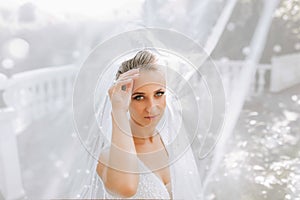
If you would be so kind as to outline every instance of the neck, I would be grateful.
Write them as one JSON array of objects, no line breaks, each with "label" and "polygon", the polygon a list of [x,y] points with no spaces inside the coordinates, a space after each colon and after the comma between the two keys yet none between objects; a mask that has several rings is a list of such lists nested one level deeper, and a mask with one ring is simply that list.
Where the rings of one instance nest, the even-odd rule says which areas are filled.
[{"label": "neck", "polygon": [[152,144],[152,140],[153,138],[156,134],[157,133],[155,128],[157,127],[153,126],[149,126],[143,127],[139,125],[131,119],[130,120],[130,125],[132,133],[132,134],[134,141],[135,144],[145,144],[147,142],[151,142]]}]

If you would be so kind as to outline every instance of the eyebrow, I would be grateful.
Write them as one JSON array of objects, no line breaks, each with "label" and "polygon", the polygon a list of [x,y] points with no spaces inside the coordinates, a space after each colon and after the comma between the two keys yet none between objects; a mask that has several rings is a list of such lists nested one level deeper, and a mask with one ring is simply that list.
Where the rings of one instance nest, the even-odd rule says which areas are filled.
[{"label": "eyebrow", "polygon": [[[146,93],[140,92],[136,92],[132,94],[132,96],[135,95],[144,95]],[[163,90],[165,89],[161,88],[155,91],[153,92],[155,93]]]}]

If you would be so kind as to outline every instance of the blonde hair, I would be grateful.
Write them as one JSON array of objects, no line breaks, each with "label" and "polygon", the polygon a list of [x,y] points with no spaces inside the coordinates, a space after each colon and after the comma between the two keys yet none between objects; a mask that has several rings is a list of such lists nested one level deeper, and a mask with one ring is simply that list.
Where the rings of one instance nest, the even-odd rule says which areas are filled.
[{"label": "blonde hair", "polygon": [[116,74],[116,79],[118,79],[120,75],[132,69],[137,69],[137,68],[150,70],[155,69],[156,69],[156,67],[155,65],[157,60],[155,56],[156,55],[154,55],[148,51],[144,50],[140,51],[133,57],[133,58],[123,62],[119,68],[118,72]]}]

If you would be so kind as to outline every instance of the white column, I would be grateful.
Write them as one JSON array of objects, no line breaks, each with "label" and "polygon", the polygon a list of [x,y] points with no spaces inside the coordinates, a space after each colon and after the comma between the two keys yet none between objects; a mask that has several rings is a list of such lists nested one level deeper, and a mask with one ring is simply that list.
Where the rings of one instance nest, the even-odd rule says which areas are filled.
[{"label": "white column", "polygon": [[7,108],[2,98],[3,92],[8,86],[9,81],[5,75],[0,73],[0,134],[0,199],[4,198],[8,200],[13,199],[21,198],[24,194],[23,186],[22,185],[21,172],[20,168],[16,138],[16,133],[15,135],[12,123],[15,117],[15,111],[11,108]]},{"label": "white column", "polygon": [[11,108],[5,108],[0,110],[0,130],[1,128],[0,137],[0,188],[1,192],[7,200],[20,198],[20,197],[24,196],[24,192],[22,183],[20,165],[17,145],[16,136],[13,130],[12,123],[14,117],[14,110]]}]

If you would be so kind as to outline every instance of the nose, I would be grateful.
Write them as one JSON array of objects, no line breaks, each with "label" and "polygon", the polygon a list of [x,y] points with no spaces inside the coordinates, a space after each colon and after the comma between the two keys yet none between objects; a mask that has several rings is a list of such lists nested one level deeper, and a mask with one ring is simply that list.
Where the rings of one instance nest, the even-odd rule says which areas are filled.
[{"label": "nose", "polygon": [[156,113],[154,112],[157,106],[157,103],[154,98],[149,98],[147,102],[146,109],[147,112],[151,114]]}]

